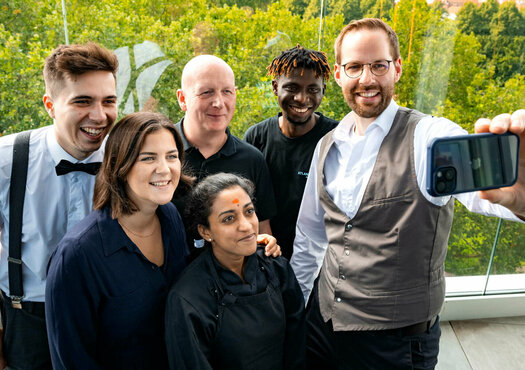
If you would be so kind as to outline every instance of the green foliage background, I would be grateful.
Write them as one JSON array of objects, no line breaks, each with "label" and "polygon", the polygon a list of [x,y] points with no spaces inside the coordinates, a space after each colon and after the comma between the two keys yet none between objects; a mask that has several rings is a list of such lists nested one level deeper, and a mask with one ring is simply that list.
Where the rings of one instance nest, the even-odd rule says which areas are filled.
[{"label": "green foliage background", "polygon": [[[272,93],[265,68],[280,51],[300,43],[305,47],[318,49],[320,0],[283,0],[275,2],[267,0],[107,0],[96,2],[88,0],[66,0],[70,44],[95,41],[111,49],[138,44],[148,40],[156,43],[173,63],[164,72],[153,91],[151,104],[176,122],[182,115],[175,96],[183,66],[192,56],[204,53],[215,54],[229,63],[235,72],[238,89],[237,108],[230,128],[240,137],[249,126],[278,112],[278,105]],[[449,118],[472,132],[474,120],[525,107],[525,13],[510,2],[499,5],[496,0],[489,0],[480,6],[468,3],[458,12],[456,20],[449,19],[439,2],[429,6],[425,0],[402,0],[395,6],[392,0],[325,0],[322,46],[330,62],[334,64],[333,41],[343,26],[350,21],[365,16],[381,17],[394,27],[399,36],[403,65],[403,75],[397,86],[395,99],[402,105]],[[42,76],[43,61],[53,48],[65,41],[61,1],[5,0],[0,4],[0,133],[6,134],[50,124],[50,120],[41,103],[44,87]],[[447,272],[456,275],[485,274],[498,220],[468,213],[458,202],[449,243],[449,251],[446,264]],[[513,273],[521,270],[525,264],[525,228],[522,224],[504,222],[494,266],[495,273]],[[349,112],[337,85],[332,78],[327,84],[327,92],[320,109],[327,116],[340,119]],[[144,67],[132,73],[135,78]]]}]

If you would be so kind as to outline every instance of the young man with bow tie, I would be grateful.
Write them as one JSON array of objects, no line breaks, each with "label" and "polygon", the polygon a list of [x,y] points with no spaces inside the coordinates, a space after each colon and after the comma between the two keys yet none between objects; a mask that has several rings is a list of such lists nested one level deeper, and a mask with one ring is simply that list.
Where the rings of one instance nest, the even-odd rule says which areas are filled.
[{"label": "young man with bow tie", "polygon": [[[80,45],[58,46],[45,61],[44,74],[46,90],[43,101],[46,110],[54,121],[53,125],[22,133],[6,136],[0,139],[0,282],[2,305],[2,351],[0,355],[0,368],[7,366],[18,369],[51,369],[45,322],[44,303],[47,264],[56,246],[65,233],[92,210],[92,198],[96,172],[103,157],[102,143],[117,117],[116,76],[118,61],[114,53],[94,43]],[[20,163],[24,149],[28,150],[27,167]],[[16,178],[23,178],[27,171],[27,179],[15,187],[12,181]],[[15,144],[26,138],[28,144]],[[14,217],[20,211],[18,222]],[[22,232],[17,234],[16,225]]]}]

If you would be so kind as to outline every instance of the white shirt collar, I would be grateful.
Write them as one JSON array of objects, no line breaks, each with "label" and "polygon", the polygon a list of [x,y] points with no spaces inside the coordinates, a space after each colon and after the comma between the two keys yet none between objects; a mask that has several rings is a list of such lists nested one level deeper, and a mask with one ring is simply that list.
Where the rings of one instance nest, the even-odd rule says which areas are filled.
[{"label": "white shirt collar", "polygon": [[100,149],[96,151],[84,160],[80,161],[72,156],[63,149],[57,141],[55,131],[54,125],[50,130],[47,131],[46,141],[47,147],[55,165],[59,163],[63,158],[73,163],[89,163],[93,162],[102,161],[103,157],[103,150],[107,137],[104,140]]},{"label": "white shirt collar", "polygon": [[[370,132],[378,128],[382,131],[384,137],[389,132],[396,114],[399,107],[393,98],[388,106],[375,121],[372,122],[365,132],[365,137]],[[350,111],[343,119],[336,128],[333,135],[334,141],[341,143],[350,141],[355,134],[354,132],[355,120],[355,113]]]}]

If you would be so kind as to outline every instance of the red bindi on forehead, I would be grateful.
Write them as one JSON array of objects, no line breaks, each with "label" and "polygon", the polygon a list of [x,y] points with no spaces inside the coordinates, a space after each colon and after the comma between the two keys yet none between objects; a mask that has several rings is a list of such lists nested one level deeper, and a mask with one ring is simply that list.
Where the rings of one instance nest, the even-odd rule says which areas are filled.
[{"label": "red bindi on forehead", "polygon": [[232,202],[234,204],[239,204],[239,199],[235,198]]}]

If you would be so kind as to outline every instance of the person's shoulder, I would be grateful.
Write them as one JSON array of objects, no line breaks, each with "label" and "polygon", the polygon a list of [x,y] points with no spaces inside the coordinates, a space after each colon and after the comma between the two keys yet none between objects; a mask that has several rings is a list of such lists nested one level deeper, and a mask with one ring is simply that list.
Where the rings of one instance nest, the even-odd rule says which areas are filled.
[{"label": "person's shoulder", "polygon": [[214,282],[206,259],[210,258],[209,251],[204,251],[182,271],[173,285],[170,291],[170,295],[175,295],[183,298],[188,301],[208,299],[213,298]]},{"label": "person's shoulder", "polygon": [[268,131],[274,126],[277,121],[277,116],[273,116],[257,123],[247,129],[245,136],[249,136],[262,135],[268,134]]},{"label": "person's shoulder", "polygon": [[264,156],[257,148],[250,144],[240,139],[233,135],[230,136],[235,143],[236,147],[236,155],[244,157],[248,160],[261,160],[265,162]]},{"label": "person's shoulder", "polygon": [[[0,137],[0,168],[8,164],[10,165],[12,161],[13,148],[16,137],[25,132],[29,132],[29,131],[23,131],[23,132],[15,133]],[[48,130],[52,128],[52,126],[47,126],[36,129],[30,131],[30,147],[29,153],[30,157],[36,155],[34,152],[35,147],[43,146],[42,143],[45,143],[45,138]]]},{"label": "person's shoulder", "polygon": [[450,120],[446,118],[442,117],[438,117],[430,115],[423,115],[417,123],[416,130],[418,137],[424,137],[428,141],[437,138],[449,136],[465,135],[467,132],[457,124]]},{"label": "person's shoulder", "polygon": [[171,202],[169,202],[163,205],[159,205],[159,211],[173,222],[178,224],[182,222],[182,219],[180,214],[178,210],[175,205]]},{"label": "person's shoulder", "polygon": [[322,129],[323,128],[326,132],[328,132],[335,128],[339,123],[339,121],[333,119],[325,116],[322,113],[318,113],[320,116],[318,123]]},{"label": "person's shoulder", "polygon": [[99,234],[98,225],[98,220],[101,210],[94,210],[69,230],[68,231],[62,240],[71,242],[72,241],[78,241],[79,245],[85,244],[94,236]]},{"label": "person's shoulder", "polygon": [[257,254],[260,259],[272,270],[276,273],[279,279],[285,278],[287,276],[288,272],[291,267],[290,267],[288,259],[282,256],[275,257],[271,256],[266,256],[264,252],[264,247],[258,246],[257,250]]},{"label": "person's shoulder", "polygon": [[55,256],[62,256],[62,259],[76,259],[83,258],[90,255],[90,253],[86,253],[86,250],[93,249],[93,247],[100,245],[100,240],[101,236],[97,224],[99,211],[93,211],[87,216],[68,231],[58,244],[55,254]]}]

